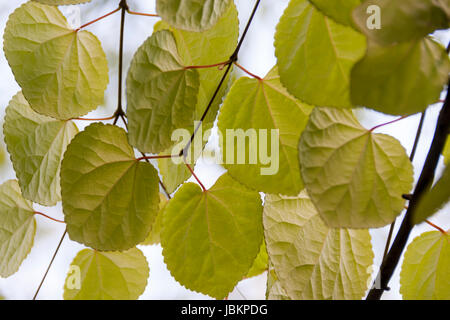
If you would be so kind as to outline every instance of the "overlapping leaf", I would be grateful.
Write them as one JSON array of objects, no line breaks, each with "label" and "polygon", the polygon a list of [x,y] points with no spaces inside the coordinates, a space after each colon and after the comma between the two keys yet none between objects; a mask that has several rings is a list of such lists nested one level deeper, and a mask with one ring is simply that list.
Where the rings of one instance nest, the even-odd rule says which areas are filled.
[{"label": "overlapping leaf", "polygon": [[368,228],[380,227],[390,223],[403,211],[404,201],[401,196],[410,192],[413,181],[413,169],[405,150],[397,140],[390,136],[382,134],[376,134],[363,128],[358,122],[350,110],[320,107],[314,109],[300,141],[299,149],[301,173],[308,193],[325,222],[331,227]]},{"label": "overlapping leaf", "polygon": [[448,138],[445,146],[443,151],[444,161],[446,165],[449,165],[450,163],[450,138]]},{"label": "overlapping leaf", "polygon": [[[438,29],[448,29],[449,23],[446,12],[436,0],[411,0],[403,1],[381,0],[365,0],[353,13],[354,20],[359,29],[371,40],[383,45],[390,45],[405,41],[418,40]],[[368,22],[369,17],[368,8],[371,6],[376,6],[380,15],[380,24],[379,28],[373,28]]]},{"label": "overlapping leaf", "polygon": [[[164,22],[160,23],[156,28],[157,30],[170,29],[173,33],[176,40],[180,55],[187,65],[196,66],[204,66],[224,62],[229,59],[236,47],[239,33],[239,22],[236,7],[233,2],[218,22],[210,29],[201,33],[197,32],[192,32],[171,28]],[[221,79],[225,70],[216,68],[203,68],[198,69],[200,84],[194,119],[200,120]],[[169,192],[173,192],[178,186],[189,178],[191,174],[184,164],[178,165],[173,162],[172,159],[158,159],[158,165],[163,181]],[[224,84],[219,91],[210,108],[206,117],[202,123],[202,131],[198,132],[197,136],[202,146],[207,142],[207,131],[212,128],[220,105],[227,88],[228,77]],[[196,150],[193,146],[190,150],[190,159],[186,159],[190,163],[194,165],[202,150]],[[194,130],[194,122],[185,128],[192,134]],[[167,150],[162,154],[170,154],[172,150]]]},{"label": "overlapping leaf", "polygon": [[34,1],[49,5],[69,5],[85,3],[92,1],[90,0],[32,0]]},{"label": "overlapping leaf", "polygon": [[126,132],[118,127],[96,123],[91,125],[73,139],[66,152],[62,163],[61,176],[62,201],[68,233],[71,239],[98,250],[107,251],[126,250],[135,246],[145,240],[158,213],[159,195],[158,179],[157,172],[151,164],[136,161],[132,147],[128,144]]},{"label": "overlapping leaf", "polygon": [[400,276],[400,292],[405,300],[450,300],[450,279],[449,275],[450,265],[450,236],[437,231],[430,231],[416,237],[406,250]]},{"label": "overlapping leaf", "polygon": [[160,197],[159,210],[158,214],[154,222],[151,230],[149,234],[145,240],[140,244],[143,245],[150,245],[159,244],[161,240],[160,239],[160,235],[162,227],[163,219],[163,213],[164,209],[168,202],[167,197],[161,193],[160,192]]},{"label": "overlapping leaf", "polygon": [[449,58],[443,47],[429,38],[417,41],[406,42],[391,46],[384,47],[371,42],[368,47],[366,56],[356,64],[352,71],[351,78],[351,96],[354,104],[371,108],[384,113],[398,115],[412,114],[423,111],[430,105],[438,101],[441,92],[448,80],[448,74],[450,70]]},{"label": "overlapping leaf", "polygon": [[335,22],[320,12],[306,0],[292,0],[278,24],[275,39],[275,47],[281,81],[290,93],[306,103],[318,106],[351,107],[349,90],[350,74],[351,69],[358,60],[363,57],[366,47],[364,37],[353,29]]},{"label": "overlapping leaf", "polygon": [[[298,161],[298,141],[302,131],[305,126],[312,107],[302,103],[290,95],[280,82],[276,67],[262,80],[242,78],[235,83],[227,96],[219,117],[218,127],[224,138],[223,145],[223,160],[228,171],[233,178],[256,190],[271,193],[293,195],[298,194],[303,188]],[[234,130],[232,136],[227,133],[230,129]]]},{"label": "overlapping leaf", "polygon": [[80,31],[76,32],[70,28],[65,18],[57,7],[45,5],[31,1],[18,8],[9,18],[4,35],[4,47],[5,55],[20,86],[25,97],[35,111],[41,114],[64,120],[81,116],[94,109],[103,102],[103,97],[108,81],[108,70],[106,57],[99,41],[94,35],[86,31]]},{"label": "overlapping leaf", "polygon": [[142,152],[158,153],[170,147],[174,143],[171,139],[172,132],[176,129],[187,127],[193,123],[199,88],[199,76],[196,69],[186,69],[178,53],[177,45],[173,34],[168,30],[162,30],[155,33],[149,38],[144,43],[138,50],[132,60],[127,80],[127,89],[128,107],[127,112],[129,123],[129,142]]},{"label": "overlapping leaf", "polygon": [[448,165],[444,171],[441,177],[431,190],[430,190],[419,200],[419,204],[415,212],[413,219],[413,223],[418,223],[422,222],[434,214],[450,201],[450,168]]},{"label": "overlapping leaf", "polygon": [[[143,293],[147,285],[147,281],[149,274],[149,267],[146,259],[142,252],[137,248],[133,248],[123,252],[100,252],[89,249],[85,249],[79,252],[71,264],[71,271],[67,277],[64,289],[64,300],[135,300]],[[76,279],[79,275],[80,279]]]},{"label": "overlapping leaf", "polygon": [[257,276],[268,270],[268,256],[265,242],[264,240],[261,246],[260,251],[257,256],[255,260],[246,277],[249,278]]},{"label": "overlapping leaf", "polygon": [[327,16],[330,17],[339,23],[350,26],[353,25],[352,13],[355,8],[360,5],[363,0],[331,0],[333,1],[327,0],[309,0],[310,2]]},{"label": "overlapping leaf", "polygon": [[204,31],[214,26],[229,6],[231,1],[229,0],[175,0],[156,0],[156,9],[158,13],[163,19],[176,28],[191,31]]},{"label": "overlapping leaf", "polygon": [[195,290],[219,299],[224,298],[249,271],[260,249],[263,234],[261,217],[262,213],[261,199],[258,193],[247,189],[232,179],[229,175],[225,174],[208,191],[204,192],[195,184],[191,183],[184,184],[165,208],[162,233],[161,238],[165,262],[174,278],[188,289]]},{"label": "overlapping leaf", "polygon": [[4,129],[5,141],[24,197],[34,202],[50,206],[54,205],[61,200],[60,189],[60,170],[62,158],[68,144],[78,131],[76,125],[71,121],[62,121],[38,114],[32,110],[22,94],[18,93],[11,101],[6,111]]},{"label": "overlapping leaf", "polygon": [[277,277],[275,271],[272,266],[268,272],[266,290],[266,299],[269,300],[290,300],[286,292],[282,287],[280,282]]},{"label": "overlapping leaf", "polygon": [[270,195],[266,195],[263,219],[264,223],[265,236],[270,260],[273,264],[277,278],[289,297],[293,299],[361,299],[364,295],[369,283],[370,275],[370,268],[374,257],[371,245],[371,238],[368,230],[334,229],[328,227],[324,224],[312,203],[304,191],[297,197],[290,197]]},{"label": "overlapping leaf", "polygon": [[31,202],[23,198],[21,194],[19,185],[16,180],[8,180],[0,186],[0,277],[8,277],[17,272],[21,264],[30,252],[33,245],[36,228],[36,223],[34,217],[34,212]]}]

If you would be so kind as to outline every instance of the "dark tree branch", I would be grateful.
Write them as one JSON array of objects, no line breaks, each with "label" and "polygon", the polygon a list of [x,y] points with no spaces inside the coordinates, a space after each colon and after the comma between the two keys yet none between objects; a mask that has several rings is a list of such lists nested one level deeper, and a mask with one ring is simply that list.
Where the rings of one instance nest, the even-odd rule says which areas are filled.
[{"label": "dark tree branch", "polygon": [[398,264],[399,260],[406,245],[410,234],[414,226],[412,220],[418,205],[418,203],[422,195],[429,190],[434,180],[436,168],[450,130],[450,92],[447,90],[447,95],[439,116],[436,127],[432,143],[429,150],[425,163],[411,199],[406,213],[393,244],[381,266],[375,283],[380,287],[373,286],[368,295],[366,300],[379,300],[386,289],[394,271]]}]

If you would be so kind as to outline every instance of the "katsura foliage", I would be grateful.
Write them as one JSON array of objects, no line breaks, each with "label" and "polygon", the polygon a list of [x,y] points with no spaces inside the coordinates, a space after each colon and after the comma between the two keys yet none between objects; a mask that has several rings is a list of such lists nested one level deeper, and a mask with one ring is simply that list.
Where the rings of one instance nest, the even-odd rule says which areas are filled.
[{"label": "katsura foliage", "polygon": [[[442,98],[449,80],[450,64],[446,46],[431,33],[449,28],[450,4],[448,0],[289,0],[273,35],[276,66],[261,66],[260,70],[271,70],[265,75],[256,75],[240,60],[247,35],[261,31],[254,28],[262,1],[255,0],[247,21],[238,21],[238,0],[154,0],[156,13],[133,12],[126,0],[110,0],[117,8],[73,30],[58,6],[73,5],[96,8],[97,0],[29,0],[12,12],[4,28],[3,47],[5,56],[20,90],[6,106],[3,128],[4,139],[17,180],[8,180],[0,185],[0,277],[14,275],[33,247],[36,230],[35,214],[66,224],[66,229],[55,256],[65,236],[87,247],[79,252],[69,267],[62,297],[69,300],[137,300],[147,288],[150,271],[144,252],[148,245],[160,245],[168,271],[183,287],[221,300],[227,297],[242,279],[267,275],[266,299],[284,300],[309,299],[357,299],[380,298],[404,248],[414,225],[423,222],[440,230],[419,235],[407,248],[401,270],[400,291],[404,299],[450,299],[449,244],[448,230],[428,221],[449,202],[449,163],[450,97]],[[418,181],[414,181],[412,158],[397,138],[375,131],[443,101],[431,146]],[[109,80],[108,61],[98,37],[87,30],[92,23],[114,23],[103,19],[120,12],[118,54],[117,105],[112,116],[101,119],[82,117],[102,105]],[[370,231],[393,223],[406,209],[406,214],[381,267],[383,288],[371,287],[370,276],[375,255],[381,259],[382,252],[373,252]],[[208,189],[194,172],[204,166],[197,165],[213,132],[217,132],[220,152],[215,160],[227,170]],[[353,110],[362,107],[400,117],[369,129],[361,125]],[[129,63],[124,57],[129,33],[141,33],[147,36]],[[61,202],[64,222],[34,210],[34,203],[53,207]],[[147,16],[149,21],[142,30],[128,30],[125,23],[135,15]],[[433,181],[441,154],[447,167],[440,178]],[[111,37],[116,36],[114,26],[107,25]],[[78,121],[96,121],[85,126]]]}]

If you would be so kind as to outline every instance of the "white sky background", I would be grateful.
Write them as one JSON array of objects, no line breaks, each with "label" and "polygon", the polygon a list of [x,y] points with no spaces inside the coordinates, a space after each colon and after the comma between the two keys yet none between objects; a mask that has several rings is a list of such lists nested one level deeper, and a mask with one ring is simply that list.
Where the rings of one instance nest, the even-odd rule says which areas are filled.
[{"label": "white sky background", "polygon": [[[0,279],[0,295],[8,299],[31,299],[43,275],[64,230],[64,225],[37,216],[37,232],[33,249],[16,274],[6,279]],[[273,38],[276,25],[289,0],[263,0],[241,51],[240,63],[254,73],[263,76],[275,65]],[[110,82],[105,95],[105,103],[86,117],[110,116],[116,108],[117,88],[118,43],[120,19],[120,14],[116,14],[86,28],[99,38],[108,57],[110,73]],[[171,277],[164,264],[160,246],[139,247],[145,254],[150,266],[149,284],[141,299],[198,299],[209,298],[188,290],[181,286]],[[70,263],[83,246],[66,238],[38,297],[38,299],[61,299],[65,277]],[[153,18],[126,15],[124,63],[124,77],[134,52],[152,32],[153,24],[158,20]],[[377,130],[398,138],[409,153],[411,149],[420,116],[416,115]],[[5,109],[9,101],[19,89],[1,49],[0,58],[0,117],[3,119]],[[434,132],[434,128],[440,107],[435,105],[428,111],[421,140],[414,163],[416,180],[419,174]],[[266,275],[262,275],[240,282],[237,289],[230,295],[230,299],[243,299],[241,293],[248,299],[264,299]],[[119,0],[94,0],[93,3],[79,6],[81,13],[81,23],[86,23],[116,8]],[[196,172],[208,188],[224,171],[218,166],[212,166],[200,161],[196,167]],[[0,36],[3,40],[3,32],[8,17],[24,0],[0,0]],[[388,227],[371,231],[376,258],[375,263],[379,265],[383,251]],[[358,113],[364,126],[369,127],[394,119],[372,111]],[[254,0],[235,0],[239,13],[242,31],[254,5]],[[154,0],[127,0],[132,11],[155,13]],[[391,282],[391,290],[385,294],[383,298],[400,299],[399,288],[399,266]],[[450,228],[449,206],[430,220],[446,229]],[[8,158],[0,167],[0,183],[6,180],[16,178]],[[35,206],[35,208],[57,218],[63,219],[61,205],[52,209]],[[422,224],[414,229],[410,241],[422,232],[432,230],[428,225]],[[63,7],[63,12],[68,16],[74,11],[73,7]],[[449,33],[439,33],[440,38],[444,41],[449,41]],[[78,122],[80,130],[90,123]],[[215,148],[213,142],[208,147]],[[439,171],[443,167],[441,159]]]}]

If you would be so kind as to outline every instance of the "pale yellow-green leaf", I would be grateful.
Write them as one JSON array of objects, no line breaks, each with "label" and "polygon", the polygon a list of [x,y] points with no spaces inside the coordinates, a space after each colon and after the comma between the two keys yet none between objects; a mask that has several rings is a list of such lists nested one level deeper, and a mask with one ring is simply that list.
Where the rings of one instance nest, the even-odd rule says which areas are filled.
[{"label": "pale yellow-green leaf", "polygon": [[320,12],[306,0],[292,0],[279,22],[275,37],[275,53],[278,60],[279,73],[281,77],[281,81],[288,91],[302,101],[317,106],[344,107],[351,107],[349,86],[351,69],[356,62],[364,56],[366,45],[364,37],[353,29],[335,22]]},{"label": "pale yellow-green leaf", "polygon": [[78,132],[76,125],[71,121],[62,121],[38,114],[30,108],[28,103],[20,91],[11,101],[6,111],[4,129],[5,140],[24,198],[43,205],[52,206],[61,200],[60,189],[60,173],[61,161],[67,146],[71,140]]},{"label": "pale yellow-green leaf", "polygon": [[355,8],[360,5],[363,0],[309,0],[313,5],[327,16],[332,18],[337,22],[342,24],[352,26],[353,24],[352,13]]},{"label": "pale yellow-green leaf", "polygon": [[362,127],[353,114],[351,110],[320,107],[313,110],[308,123],[301,137],[299,148],[301,173],[308,193],[324,221],[331,227],[362,228],[372,228],[381,227],[391,223],[403,210],[405,201],[401,195],[410,193],[413,182],[413,167],[404,149],[397,139],[384,134],[376,134]]},{"label": "pale yellow-green leaf", "polygon": [[128,106],[127,110],[130,144],[142,152],[157,153],[164,151],[175,143],[170,138],[174,130],[187,127],[193,124],[199,86],[199,76],[196,69],[186,69],[178,52],[176,41],[171,31],[167,30],[161,30],[150,36],[138,50],[132,60],[127,80],[127,92]]},{"label": "pale yellow-green leaf", "polygon": [[184,30],[195,31],[197,32],[206,30],[214,26],[229,6],[232,1],[228,0],[156,0],[156,9],[158,14],[166,21],[173,26]]},{"label": "pale yellow-green leaf", "polygon": [[127,142],[126,131],[116,126],[94,123],[88,127],[74,138],[68,147],[62,163],[61,174],[62,203],[68,233],[71,239],[98,250],[106,251],[127,250],[144,241],[150,231],[159,210],[159,191],[157,170],[150,164],[145,162],[138,162],[135,158],[133,149]]},{"label": "pale yellow-green leaf", "polygon": [[[297,195],[303,188],[298,161],[298,141],[307,121],[312,108],[291,96],[281,84],[276,67],[262,80],[242,78],[235,82],[227,96],[219,116],[218,127],[223,136],[222,151],[222,156],[225,166],[232,177],[251,188],[259,191],[277,194]],[[228,135],[228,130],[232,130],[233,135]]]},{"label": "pale yellow-green leaf", "polygon": [[257,276],[268,270],[268,256],[265,242],[264,240],[261,246],[260,251],[247,275],[246,278],[249,278]]},{"label": "pale yellow-green leaf", "polygon": [[[185,63],[189,65],[195,66],[209,65],[227,61],[232,54],[236,47],[239,33],[239,24],[236,6],[232,3],[225,13],[213,27],[206,31],[202,32],[192,32],[171,28],[166,22],[160,22],[154,30],[170,29],[173,33],[176,40],[179,53]],[[198,69],[200,84],[194,119],[200,120],[222,77],[225,69],[219,70],[219,68],[205,68]],[[158,159],[158,165],[163,181],[170,192],[173,192],[178,186],[189,178],[191,174],[184,164],[178,165],[169,159]],[[202,132],[198,132],[197,139],[204,139],[200,143],[202,147],[206,144],[208,136],[207,131],[212,128],[224,95],[228,88],[229,76],[218,93],[208,112],[206,117],[202,123]],[[190,152],[190,158],[186,161],[193,165],[201,154],[201,150],[195,150],[191,147]],[[194,122],[185,128],[192,134],[194,130]],[[171,154],[171,149],[162,152],[162,154]],[[185,141],[182,148],[186,145]]]},{"label": "pale yellow-green leaf", "polygon": [[36,230],[36,225],[32,203],[22,197],[19,185],[16,180],[9,180],[0,185],[0,277],[8,277],[17,272],[21,264],[30,252],[34,242],[34,238]]},{"label": "pale yellow-green leaf", "polygon": [[90,2],[92,0],[32,0],[34,1],[49,5],[58,5],[56,6],[63,5],[70,5],[86,3]]},{"label": "pale yellow-green leaf", "polygon": [[354,105],[364,106],[387,114],[400,115],[406,115],[420,112],[439,100],[440,94],[448,80],[448,75],[450,71],[450,65],[448,56],[443,46],[430,39],[426,38],[418,41],[405,42],[395,45],[384,47],[371,42],[368,47],[366,56],[355,65],[351,74],[351,95]]},{"label": "pale yellow-green leaf", "polygon": [[438,231],[431,231],[423,234],[415,238],[407,248],[405,253],[400,276],[400,292],[405,300],[450,300],[450,236],[447,232],[445,235]]},{"label": "pale yellow-green leaf", "polygon": [[187,288],[221,299],[225,298],[233,289],[238,281],[242,280],[249,271],[260,249],[263,237],[262,222],[262,208],[260,195],[256,192],[245,188],[225,173],[208,191],[203,192],[198,185],[191,183],[184,184],[169,202],[164,211],[163,226],[161,237],[164,259],[170,272],[178,282]]},{"label": "pale yellow-green leaf", "polygon": [[427,219],[433,215],[437,212],[450,201],[450,166],[447,166],[444,170],[442,176],[436,183],[431,190],[426,193],[420,198],[419,203],[415,211],[413,218],[413,223],[417,224]]},{"label": "pale yellow-green leaf", "polygon": [[160,239],[160,235],[162,227],[163,217],[163,213],[164,209],[168,202],[168,200],[166,196],[161,193],[160,192],[160,197],[159,210],[158,214],[154,222],[151,230],[149,234],[145,240],[140,244],[143,245],[150,245],[159,244],[161,240]]},{"label": "pale yellow-green leaf", "polygon": [[108,70],[106,57],[99,41],[93,34],[87,31],[80,31],[76,32],[70,28],[66,19],[57,7],[45,5],[33,1],[29,1],[20,7],[10,16],[4,32],[4,49],[5,55],[17,81],[21,87],[25,97],[36,112],[62,120],[79,117],[93,110],[103,102],[104,92],[108,83]]},{"label": "pale yellow-green leaf", "polygon": [[89,249],[85,249],[79,252],[71,264],[69,273],[66,279],[64,290],[64,300],[136,300],[143,293],[147,285],[147,281],[149,274],[149,267],[146,259],[142,252],[137,248],[133,248],[123,252],[100,252]]},{"label": "pale yellow-green leaf", "polygon": [[268,273],[267,279],[266,292],[266,299],[269,300],[290,300],[281,284],[277,277],[273,268],[271,268]]},{"label": "pale yellow-green leaf", "polygon": [[444,161],[446,165],[450,165],[450,138],[447,138],[447,141],[443,151]]},{"label": "pale yellow-green leaf", "polygon": [[362,299],[368,287],[370,278],[370,268],[372,264],[374,255],[372,251],[370,233],[366,230],[336,229],[326,227],[305,191],[297,197],[291,197],[271,195],[266,195],[263,218],[265,235],[269,257],[281,286],[284,288],[289,298],[305,300],[316,299],[320,300],[329,299],[339,300],[344,299]]},{"label": "pale yellow-green leaf", "polygon": [[[438,29],[447,29],[450,25],[445,11],[436,0],[366,0],[354,10],[353,15],[355,23],[361,32],[365,34],[370,40],[386,46],[405,41],[416,40],[420,39]],[[379,28],[373,26],[373,19],[379,13]],[[376,6],[376,11],[370,10]],[[448,0],[444,0],[449,6]]]}]

